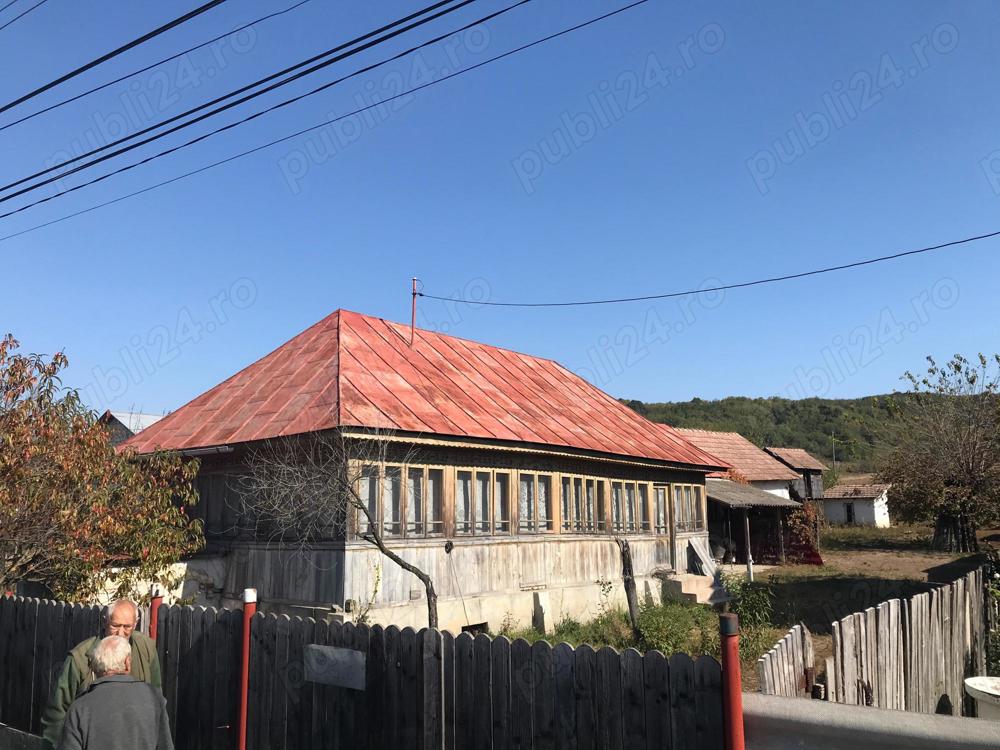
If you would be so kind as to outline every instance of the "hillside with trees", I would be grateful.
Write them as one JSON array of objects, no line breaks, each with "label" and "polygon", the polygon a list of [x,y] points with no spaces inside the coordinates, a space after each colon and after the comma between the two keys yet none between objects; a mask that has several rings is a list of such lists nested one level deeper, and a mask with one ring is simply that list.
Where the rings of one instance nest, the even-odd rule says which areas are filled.
[{"label": "hillside with trees", "polygon": [[872,396],[857,399],[831,399],[815,398],[796,400],[776,397],[768,398],[732,397],[711,401],[696,398],[685,402],[647,403],[635,400],[623,400],[627,405],[651,420],[681,427],[738,432],[759,446],[786,446],[803,448],[832,468],[835,448],[839,472],[869,472],[874,470],[874,447],[879,430],[890,420],[883,396]]}]

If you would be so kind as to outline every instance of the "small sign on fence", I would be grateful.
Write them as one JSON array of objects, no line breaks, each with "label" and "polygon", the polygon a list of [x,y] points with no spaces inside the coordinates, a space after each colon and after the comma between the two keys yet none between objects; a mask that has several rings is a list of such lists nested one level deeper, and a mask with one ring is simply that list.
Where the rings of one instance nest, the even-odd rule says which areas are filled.
[{"label": "small sign on fence", "polygon": [[366,687],[366,658],[363,652],[345,648],[311,644],[306,644],[303,650],[303,657],[305,669],[305,679],[310,682],[363,691]]}]

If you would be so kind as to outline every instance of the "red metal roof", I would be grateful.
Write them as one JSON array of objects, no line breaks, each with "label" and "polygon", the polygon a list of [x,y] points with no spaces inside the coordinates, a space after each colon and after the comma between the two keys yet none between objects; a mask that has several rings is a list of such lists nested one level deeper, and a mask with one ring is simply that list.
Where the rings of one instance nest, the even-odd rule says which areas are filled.
[{"label": "red metal roof", "polygon": [[340,309],[254,363],[127,441],[124,446],[143,452],[187,449],[232,444],[346,426],[388,429],[405,432],[530,443],[706,467],[727,465],[665,426],[656,425],[555,362],[417,328],[413,347],[408,345],[410,327]]},{"label": "red metal roof", "polygon": [[697,429],[677,428],[677,432],[703,450],[725,461],[749,481],[793,481],[799,478],[798,474],[756,446],[744,437],[734,432],[721,432]]}]

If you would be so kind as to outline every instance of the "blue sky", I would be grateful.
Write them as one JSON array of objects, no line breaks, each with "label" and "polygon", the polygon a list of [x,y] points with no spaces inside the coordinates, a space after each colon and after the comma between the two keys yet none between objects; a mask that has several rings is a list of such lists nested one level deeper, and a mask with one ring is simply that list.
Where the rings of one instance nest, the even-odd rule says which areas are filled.
[{"label": "blue sky", "polygon": [[[1000,101],[996,96],[1000,8],[989,2],[771,3],[683,4],[652,0],[615,18],[249,157],[112,206],[4,241],[0,329],[13,332],[29,351],[66,350],[72,363],[65,382],[83,389],[92,407],[161,412],[178,407],[338,307],[408,321],[410,276],[419,276],[427,293],[502,301],[555,301],[654,294],[806,270],[1000,229]],[[942,253],[784,284],[659,302],[582,308],[509,309],[420,300],[421,325],[561,361],[616,396],[655,400],[782,395],[848,397],[889,390],[926,355],[997,350],[997,240]],[[1,133],[2,176],[12,179],[37,171],[87,142],[176,113],[416,9],[413,2],[346,4],[313,0],[221,46],[199,52]],[[618,7],[606,0],[534,0],[471,33],[382,68],[147,166],[0,221],[2,237],[168,178],[434,78]],[[52,0],[0,33],[1,98],[6,101],[186,11],[198,3],[74,3]],[[0,124],[290,4],[234,1],[2,116]],[[273,103],[410,45],[397,40],[263,98]],[[504,5],[482,1],[406,37],[419,42]]]}]

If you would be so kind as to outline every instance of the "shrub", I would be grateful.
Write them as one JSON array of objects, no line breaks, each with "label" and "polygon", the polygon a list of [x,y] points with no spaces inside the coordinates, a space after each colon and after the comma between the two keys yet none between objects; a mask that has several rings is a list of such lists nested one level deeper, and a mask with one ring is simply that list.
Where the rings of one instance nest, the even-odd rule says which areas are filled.
[{"label": "shrub", "polygon": [[769,584],[760,582],[751,582],[741,575],[726,575],[724,579],[724,585],[731,598],[728,609],[739,617],[741,631],[740,648],[741,660],[746,662],[755,660],[772,646],[774,640],[772,622],[774,603],[774,594]]},{"label": "shrub", "polygon": [[640,612],[639,623],[647,648],[659,650],[668,656],[678,652],[685,652],[695,656],[702,654],[718,654],[719,649],[717,617],[710,607],[678,601],[669,601],[659,605],[644,605]]}]

